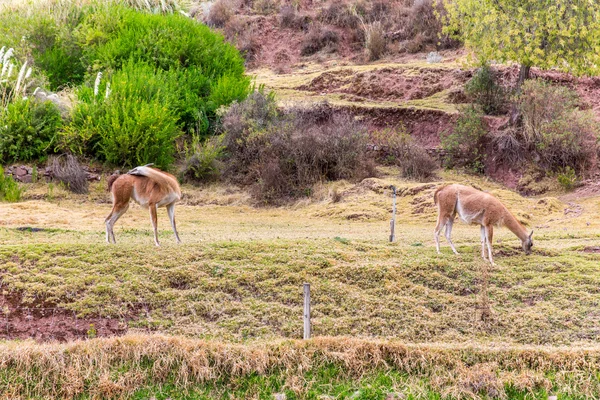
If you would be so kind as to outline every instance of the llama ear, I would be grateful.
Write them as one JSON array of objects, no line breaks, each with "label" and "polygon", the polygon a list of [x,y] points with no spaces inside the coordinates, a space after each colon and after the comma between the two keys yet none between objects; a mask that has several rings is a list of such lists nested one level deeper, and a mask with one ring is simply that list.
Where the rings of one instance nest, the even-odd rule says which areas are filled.
[{"label": "llama ear", "polygon": [[534,232],[533,230],[532,230],[529,236],[529,239],[531,239]]}]

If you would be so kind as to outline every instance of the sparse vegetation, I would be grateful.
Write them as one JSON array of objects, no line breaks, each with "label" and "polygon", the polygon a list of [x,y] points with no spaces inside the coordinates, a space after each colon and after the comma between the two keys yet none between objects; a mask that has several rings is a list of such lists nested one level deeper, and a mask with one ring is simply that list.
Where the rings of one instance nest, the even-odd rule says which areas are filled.
[{"label": "sparse vegetation", "polygon": [[386,44],[385,33],[382,24],[378,21],[377,21],[365,27],[365,46],[368,52],[368,57],[370,61],[377,60],[382,57],[386,50]]}]

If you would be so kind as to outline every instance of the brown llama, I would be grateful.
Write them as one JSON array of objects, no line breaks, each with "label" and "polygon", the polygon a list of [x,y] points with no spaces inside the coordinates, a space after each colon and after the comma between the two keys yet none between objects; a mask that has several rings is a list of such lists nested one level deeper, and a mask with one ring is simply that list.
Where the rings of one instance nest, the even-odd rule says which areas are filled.
[{"label": "brown llama", "polygon": [[457,214],[462,221],[469,224],[479,224],[481,231],[481,255],[485,259],[485,248],[487,244],[489,260],[493,266],[492,249],[493,227],[505,226],[521,240],[523,249],[526,254],[530,254],[533,243],[532,239],[533,231],[529,233],[507,208],[497,199],[492,195],[464,185],[452,184],[438,188],[434,194],[434,202],[438,207],[438,218],[434,233],[437,251],[440,254],[439,233],[446,226],[446,237],[454,253],[459,254],[451,240],[451,233],[454,220]]},{"label": "brown llama", "polygon": [[174,232],[177,243],[181,243],[176,228],[174,213],[175,203],[181,199],[181,191],[176,178],[172,175],[156,168],[150,167],[151,163],[133,169],[122,175],[108,177],[108,190],[112,193],[113,207],[111,213],[105,218],[106,230],[106,239],[108,243],[116,243],[113,228],[117,220],[127,211],[131,198],[143,207],[149,209],[154,233],[155,246],[160,246],[158,239],[157,224],[157,208],[165,206]]}]

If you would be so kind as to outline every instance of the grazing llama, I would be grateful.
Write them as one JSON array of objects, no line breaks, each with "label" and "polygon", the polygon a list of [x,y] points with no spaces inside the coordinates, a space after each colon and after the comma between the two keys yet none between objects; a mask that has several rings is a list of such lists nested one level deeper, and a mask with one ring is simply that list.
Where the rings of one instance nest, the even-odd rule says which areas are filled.
[{"label": "grazing llama", "polygon": [[178,182],[174,176],[158,169],[150,167],[151,163],[133,169],[122,175],[114,175],[108,178],[108,189],[111,193],[113,201],[113,207],[110,214],[105,218],[106,230],[106,241],[116,243],[113,229],[115,222],[127,211],[131,198],[143,207],[149,209],[154,233],[155,246],[160,246],[157,231],[157,208],[165,205],[174,232],[177,243],[181,243],[176,228],[174,213],[175,203],[181,199],[181,192]]},{"label": "grazing llama", "polygon": [[533,231],[528,234],[525,228],[503,204],[491,194],[482,192],[471,187],[455,184],[450,184],[437,189],[434,195],[434,203],[438,205],[438,219],[434,234],[437,252],[440,253],[439,233],[446,226],[446,237],[454,253],[458,254],[451,240],[451,233],[454,220],[457,214],[465,223],[474,224],[479,224],[481,228],[481,254],[485,261],[485,247],[487,243],[489,261],[493,266],[492,250],[493,226],[505,226],[513,232],[522,242],[522,248],[527,255],[531,253]]}]

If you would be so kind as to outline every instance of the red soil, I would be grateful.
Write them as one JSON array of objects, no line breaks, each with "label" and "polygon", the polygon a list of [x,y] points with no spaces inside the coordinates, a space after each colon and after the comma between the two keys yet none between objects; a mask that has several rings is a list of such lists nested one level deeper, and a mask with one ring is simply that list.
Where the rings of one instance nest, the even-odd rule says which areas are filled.
[{"label": "red soil", "polygon": [[41,341],[58,341],[62,342],[96,336],[112,336],[126,333],[127,327],[126,322],[108,318],[78,318],[74,312],[49,304],[40,303],[29,307],[23,306],[19,295],[0,295],[0,339],[26,339],[31,338]]}]

